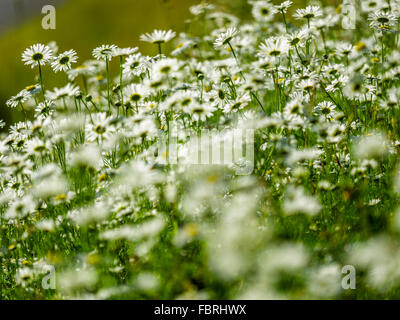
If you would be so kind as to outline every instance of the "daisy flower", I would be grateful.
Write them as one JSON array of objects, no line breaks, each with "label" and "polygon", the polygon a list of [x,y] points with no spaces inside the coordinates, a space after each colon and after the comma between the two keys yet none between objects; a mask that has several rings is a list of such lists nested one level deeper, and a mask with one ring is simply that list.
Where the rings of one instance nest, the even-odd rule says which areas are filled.
[{"label": "daisy flower", "polygon": [[78,58],[75,50],[70,50],[64,52],[57,56],[51,64],[52,68],[53,68],[54,72],[65,71],[69,70],[71,69],[71,65],[72,63],[76,63]]},{"label": "daisy flower", "polygon": [[95,66],[88,63],[86,63],[84,64],[79,66],[73,69],[71,69],[67,70],[67,72],[69,80],[73,81],[74,80],[78,77],[81,76],[86,77],[91,76],[95,74],[98,68]]},{"label": "daisy flower", "polygon": [[315,88],[316,88],[317,84],[317,83],[314,79],[310,78],[311,79],[306,79],[302,80],[297,84],[297,88],[300,90],[301,90],[306,93],[308,93]]},{"label": "daisy flower", "polygon": [[356,76],[350,80],[349,84],[345,86],[343,91],[346,96],[350,99],[359,99],[365,92],[363,81],[361,76]]},{"label": "daisy flower", "polygon": [[343,42],[339,42],[341,43],[337,43],[336,48],[336,52],[338,55],[339,56],[345,56],[343,57],[349,56],[353,49],[353,45],[351,43]]},{"label": "daisy flower", "polygon": [[29,155],[40,155],[45,152],[49,150],[49,143],[47,143],[44,141],[37,138],[32,138],[34,139],[30,139],[27,141],[26,150]]},{"label": "daisy flower", "polygon": [[116,48],[117,50],[117,46],[113,45],[103,45],[100,47],[98,47],[94,49],[92,53],[94,58],[98,60],[105,60],[109,61],[114,56],[114,52]]},{"label": "daisy flower", "polygon": [[175,37],[176,33],[171,30],[166,31],[164,30],[154,30],[151,34],[149,33],[142,34],[140,37],[140,41],[147,42],[155,44],[160,44],[165,43],[169,41]]},{"label": "daisy flower", "polygon": [[225,113],[236,112],[242,109],[248,105],[251,101],[250,93],[249,92],[245,92],[242,96],[238,97],[235,101],[230,102],[226,105],[224,107],[224,111]]},{"label": "daisy flower", "polygon": [[35,208],[35,203],[32,198],[31,196],[24,196],[23,198],[19,198],[14,201],[8,208],[4,215],[4,218],[9,220],[10,219],[22,218],[28,215],[29,214],[34,212]]},{"label": "daisy flower", "polygon": [[86,125],[85,132],[86,130],[86,136],[88,141],[96,141],[97,139],[101,141],[106,140],[107,140],[115,129],[111,124],[111,118],[107,117],[106,113],[98,113],[93,115],[92,119],[92,123]]},{"label": "daisy flower", "polygon": [[127,47],[129,48],[120,48],[118,47],[114,49],[113,56],[116,57],[124,57],[129,56],[133,54],[138,51],[138,47],[133,48]]},{"label": "daisy flower", "polygon": [[51,61],[52,61],[53,57],[53,53],[51,49],[47,46],[42,44],[36,44],[30,47],[31,48],[26,49],[22,55],[22,61],[23,61],[25,65],[27,65],[31,66],[31,68],[41,65],[41,66],[45,65]]},{"label": "daisy flower", "polygon": [[308,33],[307,29],[303,29],[305,28],[302,29],[291,34],[287,36],[287,39],[291,47],[300,47],[304,46],[304,39],[307,37]]},{"label": "daisy flower", "polygon": [[124,95],[126,99],[126,101],[136,104],[145,98],[148,94],[148,90],[145,86],[138,84],[130,84],[124,88]]},{"label": "daisy flower", "polygon": [[29,96],[29,94],[25,89],[21,91],[17,94],[17,95],[10,98],[6,103],[7,106],[11,108],[16,108],[18,105],[23,103],[28,100]]},{"label": "daisy flower", "polygon": [[275,8],[277,11],[282,11],[280,12],[286,13],[289,8],[293,3],[292,1],[288,0],[289,1],[285,1],[280,4],[281,5],[276,5]]},{"label": "daisy flower", "polygon": [[361,1],[361,10],[364,12],[374,12],[380,10],[383,6],[382,1],[378,0],[363,0],[365,1]]},{"label": "daisy flower", "polygon": [[73,97],[79,92],[79,88],[69,83],[65,87],[59,88],[54,88],[54,90],[53,92],[49,91],[46,92],[46,95],[49,100],[58,100],[67,97]]},{"label": "daisy flower", "polygon": [[314,112],[318,114],[325,115],[323,116],[328,117],[330,116],[334,113],[335,109],[335,105],[332,102],[328,101],[324,101],[320,103],[314,108]]},{"label": "daisy flower", "polygon": [[136,124],[133,129],[132,136],[137,138],[141,138],[136,141],[140,144],[143,138],[148,137],[154,136],[158,131],[153,119],[149,118],[146,118],[139,122],[137,126]]},{"label": "daisy flower", "polygon": [[227,44],[238,34],[238,29],[237,31],[236,27],[229,27],[226,32],[221,33],[215,41],[214,43],[214,47],[217,48]]},{"label": "daisy flower", "polygon": [[215,106],[219,108],[224,108],[224,106],[228,103],[229,99],[228,93],[228,89],[224,83],[220,84],[222,85],[215,85],[213,89],[210,91],[205,93],[204,97],[205,99],[210,105]]},{"label": "daisy flower", "polygon": [[98,47],[93,50],[93,55],[95,59],[100,60],[104,60],[106,64],[107,82],[107,96],[108,112],[111,113],[111,107],[110,86],[110,79],[109,66],[109,62],[114,55],[115,49],[117,49],[117,46],[113,45],[103,45],[100,47]]},{"label": "daisy flower", "polygon": [[295,99],[293,100],[288,102],[285,107],[284,109],[284,113],[289,114],[303,114],[304,110],[304,106],[301,100],[299,99]]},{"label": "daisy flower", "polygon": [[192,39],[185,39],[181,41],[171,53],[172,56],[176,56],[186,52],[191,48],[195,46],[197,42]]},{"label": "daisy flower", "polygon": [[162,105],[161,109],[164,110],[176,109],[180,111],[181,111],[186,108],[187,109],[190,105],[196,101],[196,93],[190,90],[186,91],[181,91],[177,92],[168,98]]},{"label": "daisy flower", "polygon": [[215,108],[209,105],[203,104],[192,104],[187,108],[186,113],[191,114],[194,121],[205,121],[207,117],[211,115]]},{"label": "daisy flower", "polygon": [[378,12],[373,12],[369,14],[368,19],[370,22],[370,26],[375,29],[380,30],[390,30],[395,26],[397,21],[397,17],[393,14],[389,12],[381,11],[376,11]]},{"label": "daisy flower", "polygon": [[308,21],[317,17],[318,17],[322,16],[322,12],[319,6],[308,6],[304,9],[298,9],[294,15],[293,16],[298,19],[307,19]]},{"label": "daisy flower", "polygon": [[178,70],[181,65],[179,61],[177,59],[171,58],[167,58],[169,59],[163,59],[159,61],[158,61],[152,65],[152,70],[151,74],[156,77],[161,76],[167,76],[172,74]]},{"label": "daisy flower", "polygon": [[46,114],[49,113],[50,106],[54,107],[53,106],[54,102],[49,100],[48,101],[39,103],[36,107],[35,110],[36,113],[40,115]]},{"label": "daisy flower", "polygon": [[326,87],[326,91],[330,93],[331,92],[335,92],[340,89],[343,88],[348,81],[349,80],[348,76],[342,75],[340,75],[338,79],[334,79],[331,84],[330,84]]},{"label": "daisy flower", "polygon": [[255,20],[265,22],[270,21],[272,20],[275,13],[276,13],[276,9],[270,1],[256,1],[252,2],[253,7],[252,10],[252,14],[255,19]]},{"label": "daisy flower", "polygon": [[129,56],[123,65],[123,73],[126,74],[130,75],[139,76],[143,73],[145,72],[148,67],[147,65],[147,61],[143,55],[139,53],[137,53]]},{"label": "daisy flower", "polygon": [[271,37],[260,44],[259,49],[259,56],[264,57],[268,56],[277,58],[283,56],[287,54],[289,49],[289,44],[286,38],[282,37]]},{"label": "daisy flower", "polygon": [[194,5],[189,8],[190,12],[194,15],[197,16],[205,14],[207,11],[211,11],[215,9],[215,6],[206,2],[195,5]]}]

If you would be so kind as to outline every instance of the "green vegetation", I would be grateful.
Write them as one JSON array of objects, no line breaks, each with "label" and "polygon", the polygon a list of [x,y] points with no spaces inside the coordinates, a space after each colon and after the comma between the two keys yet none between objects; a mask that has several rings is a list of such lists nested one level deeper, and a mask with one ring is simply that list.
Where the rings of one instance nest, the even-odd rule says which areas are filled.
[{"label": "green vegetation", "polygon": [[[289,1],[273,4],[269,0],[250,1],[249,10],[233,15],[211,4],[203,3],[190,7],[190,24],[165,15],[165,25],[160,26],[161,21],[151,21],[157,30],[135,27],[127,20],[125,29],[114,33],[100,23],[92,32],[104,40],[81,53],[74,40],[59,39],[60,51],[44,44],[29,45],[22,56],[26,74],[38,76],[34,85],[19,91],[6,102],[22,119],[3,134],[0,146],[0,299],[201,299],[400,299],[400,162],[400,58],[400,2],[362,1],[355,7],[321,4],[297,8]],[[57,22],[69,30],[77,28],[74,39],[82,38],[83,31],[66,20]],[[188,31],[182,34],[168,29],[170,20]],[[101,21],[94,2],[90,10],[81,12],[83,17],[94,15]],[[137,39],[146,44],[146,54],[133,46]],[[130,38],[131,30],[142,33],[122,42],[121,33]],[[108,5],[122,14],[126,8],[118,7],[115,1]]]}]

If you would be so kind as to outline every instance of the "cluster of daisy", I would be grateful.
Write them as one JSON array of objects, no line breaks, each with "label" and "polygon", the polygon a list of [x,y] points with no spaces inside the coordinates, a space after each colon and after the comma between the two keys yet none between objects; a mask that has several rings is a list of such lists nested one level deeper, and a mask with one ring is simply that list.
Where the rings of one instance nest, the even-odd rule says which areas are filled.
[{"label": "cluster of daisy", "polygon": [[[39,82],[27,87],[8,100],[7,105],[21,111],[25,120],[12,125],[0,141],[0,240],[1,282],[0,298],[177,299],[217,298],[221,299],[400,297],[400,215],[398,196],[400,189],[399,153],[400,149],[400,64],[398,19],[400,14],[396,1],[368,0],[357,3],[358,12],[355,31],[341,28],[344,12],[323,2],[297,9],[291,0],[275,4],[267,0],[251,0],[252,20],[244,21],[229,13],[217,11],[217,6],[203,2],[190,8],[192,30],[200,30],[197,34],[158,30],[143,35],[139,38],[154,45],[155,56],[145,56],[137,47],[121,48],[115,45],[103,45],[93,50],[93,59],[76,66],[78,58],[74,49],[59,53],[56,43],[33,45],[22,54],[22,61],[37,71]],[[222,140],[229,140],[237,127],[254,131],[254,172],[241,177],[231,166],[178,164],[168,163],[168,152],[160,148],[160,141],[169,140],[171,122],[192,132],[178,135],[174,142],[182,147],[179,158],[191,157],[190,145],[198,143],[192,133],[207,130]],[[60,88],[47,88],[42,70],[49,67],[66,75],[67,84]],[[342,268],[347,265],[355,266],[357,290],[344,290],[342,286]],[[54,266],[56,278],[56,289],[43,289],[42,279]],[[169,53],[165,44],[174,40],[177,46]],[[119,72],[113,76],[111,65],[119,66]]]}]

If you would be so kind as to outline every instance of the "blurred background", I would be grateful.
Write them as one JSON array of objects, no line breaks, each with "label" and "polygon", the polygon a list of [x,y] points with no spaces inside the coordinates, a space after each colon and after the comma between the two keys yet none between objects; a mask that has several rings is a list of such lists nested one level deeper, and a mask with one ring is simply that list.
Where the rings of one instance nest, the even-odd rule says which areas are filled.
[{"label": "blurred background", "polygon": [[[184,31],[186,19],[190,18],[189,7],[201,0],[40,0],[0,0],[0,117],[9,125],[22,118],[17,110],[6,107],[5,102],[11,97],[27,86],[35,83],[36,70],[24,65],[21,61],[21,55],[26,48],[36,43],[47,43],[53,40],[57,42],[60,52],[71,49],[76,49],[79,57],[78,64],[91,57],[92,49],[102,44],[115,44],[122,47],[127,46],[139,46],[143,54],[155,54],[153,46],[139,41],[140,34],[159,28],[164,29],[172,29],[178,32]],[[41,12],[44,5],[54,5],[56,9],[56,30],[44,30],[41,23],[44,16]],[[57,85],[65,85],[65,78],[60,73],[56,76],[52,75],[45,78],[47,88]],[[243,5],[242,0],[235,0],[237,5]],[[208,0],[209,4],[221,1]]]},{"label": "blurred background", "polygon": [[[172,29],[178,33],[185,30],[185,20],[190,19],[189,7],[204,1],[215,4],[224,11],[232,13],[242,18],[251,18],[251,8],[246,0],[0,0],[0,119],[4,120],[7,125],[4,130],[11,124],[22,119],[20,110],[8,108],[5,103],[8,99],[29,85],[36,83],[37,70],[33,70],[21,62],[21,55],[25,49],[36,43],[47,43],[54,40],[59,47],[59,53],[74,48],[78,53],[79,58],[77,66],[86,60],[92,58],[91,53],[94,48],[103,44],[115,44],[121,47],[138,46],[143,54],[152,55],[156,53],[153,45],[138,41],[141,34],[156,29]],[[41,13],[44,5],[52,5],[56,7],[56,30],[43,30],[42,25],[42,20],[45,15]],[[45,86],[50,89],[55,86],[65,86],[65,75],[51,73],[49,68],[44,69]],[[294,7],[303,7],[308,0],[294,0]],[[337,3],[339,0],[324,0],[324,3]],[[273,0],[272,3],[279,3],[284,0]]]}]

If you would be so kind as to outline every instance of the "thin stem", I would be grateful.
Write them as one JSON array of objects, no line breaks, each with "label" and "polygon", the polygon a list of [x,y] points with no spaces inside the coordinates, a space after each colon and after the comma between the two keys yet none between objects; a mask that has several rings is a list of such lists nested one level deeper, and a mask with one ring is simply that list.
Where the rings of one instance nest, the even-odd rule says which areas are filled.
[{"label": "thin stem", "polygon": [[334,99],[329,93],[326,89],[322,84],[321,82],[321,86],[324,91],[330,100],[342,111],[344,110],[341,107]]},{"label": "thin stem", "polygon": [[240,66],[240,65],[235,52],[230,42],[228,40],[228,44],[233,55],[235,59],[238,66],[239,68]]},{"label": "thin stem", "polygon": [[85,75],[82,75],[82,79],[85,91],[86,96],[88,93],[87,79],[86,79]]},{"label": "thin stem", "polygon": [[110,86],[109,69],[109,61],[106,57],[106,65],[107,81],[107,94],[108,106],[108,110],[111,115],[111,110],[110,93]]},{"label": "thin stem", "polygon": [[278,81],[279,74],[278,73],[277,66],[275,71],[271,71],[272,77],[274,84],[275,88],[276,98],[277,109],[279,112],[280,108],[280,91]]},{"label": "thin stem", "polygon": [[[240,69],[240,65],[234,49],[233,48],[230,42],[228,40],[228,44],[234,57],[236,61],[237,65],[239,68]],[[258,103],[263,111],[266,113],[264,108],[261,102],[255,93],[251,91],[251,95],[255,98]],[[240,71],[240,73],[243,79],[246,80],[246,79],[244,75],[241,70]],[[233,86],[235,87],[234,83],[232,82]],[[232,79],[230,80],[232,81]]]},{"label": "thin stem", "polygon": [[238,59],[236,55],[235,51],[232,46],[230,42],[228,40],[228,44],[233,55],[235,59],[237,65],[240,71],[240,73],[243,79],[246,80],[246,79],[242,71],[241,72],[241,67]]},{"label": "thin stem", "polygon": [[24,121],[26,124],[27,118],[26,111],[24,107],[23,106],[22,102],[20,101],[19,103],[24,115]]},{"label": "thin stem", "polygon": [[284,10],[281,10],[281,11],[283,18],[284,23],[286,28],[286,32],[288,33],[288,27],[286,19]]},{"label": "thin stem", "polygon": [[[122,107],[124,105],[123,96],[123,69],[122,64],[123,66],[123,59],[121,55],[120,60],[120,87],[121,99],[121,103]],[[119,113],[119,108],[118,111]]]},{"label": "thin stem", "polygon": [[325,53],[327,56],[328,54],[328,52],[326,44],[325,34],[323,30],[323,27],[322,29],[321,27],[320,32],[323,42]]},{"label": "thin stem", "polygon": [[250,93],[254,98],[260,106],[264,113],[267,114],[263,106],[263,105],[257,96],[253,91],[250,91]]},{"label": "thin stem", "polygon": [[200,80],[201,84],[201,87],[200,100],[201,105],[203,102],[203,92],[204,86],[203,79]]},{"label": "thin stem", "polygon": [[162,57],[162,52],[161,43],[159,42],[157,43],[159,52],[160,58]]},{"label": "thin stem", "polygon": [[41,89],[43,97],[44,101],[45,99],[45,94],[43,82],[42,73],[40,61],[38,61],[39,76],[40,80]]},{"label": "thin stem", "polygon": [[300,59],[302,64],[304,65],[305,64],[298,50],[297,45],[295,45],[295,50],[297,54]]},{"label": "thin stem", "polygon": [[382,61],[381,59],[382,72],[383,74],[384,69],[383,71],[384,65],[384,34],[382,31],[381,44],[381,57]]}]

